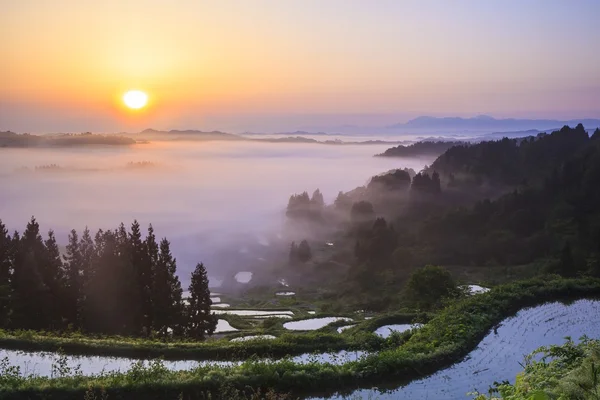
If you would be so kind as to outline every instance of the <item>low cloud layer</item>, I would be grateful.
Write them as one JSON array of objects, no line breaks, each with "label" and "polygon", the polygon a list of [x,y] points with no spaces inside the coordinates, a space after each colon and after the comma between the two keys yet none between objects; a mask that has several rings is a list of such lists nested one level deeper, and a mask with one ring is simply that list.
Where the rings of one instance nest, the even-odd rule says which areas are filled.
[{"label": "low cloud layer", "polygon": [[282,233],[287,201],[291,194],[320,188],[329,204],[340,190],[349,190],[364,184],[370,176],[398,167],[409,167],[419,170],[425,161],[376,158],[371,155],[384,151],[387,146],[367,145],[328,146],[309,144],[234,143],[218,142],[195,143],[179,142],[142,144],[128,147],[103,147],[40,149],[0,149],[0,217],[9,229],[22,231],[31,216],[35,215],[43,230],[54,229],[61,244],[65,244],[68,231],[74,228],[81,232],[86,225],[94,232],[98,229],[112,229],[122,222],[128,225],[136,218],[144,228],[151,222],[158,236],[167,236],[171,241],[183,282],[187,284],[188,274],[196,262],[204,261],[213,277],[221,276],[235,270],[244,270],[245,262],[263,262],[264,254],[258,254],[254,249],[265,249],[287,240]]}]

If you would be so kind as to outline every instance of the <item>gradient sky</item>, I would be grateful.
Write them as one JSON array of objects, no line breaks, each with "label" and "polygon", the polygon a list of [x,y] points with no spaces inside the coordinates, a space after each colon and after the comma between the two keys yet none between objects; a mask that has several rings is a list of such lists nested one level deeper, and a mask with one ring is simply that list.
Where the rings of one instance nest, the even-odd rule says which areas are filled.
[{"label": "gradient sky", "polygon": [[[376,125],[402,121],[421,114],[469,116],[484,113],[497,116],[569,118],[600,117],[600,0],[406,0],[285,0],[0,0],[0,130],[31,132],[136,130],[148,127],[243,130],[279,130],[289,123],[291,129],[318,123]],[[125,110],[120,99],[124,91],[135,88],[148,92],[151,104],[140,113]]]}]

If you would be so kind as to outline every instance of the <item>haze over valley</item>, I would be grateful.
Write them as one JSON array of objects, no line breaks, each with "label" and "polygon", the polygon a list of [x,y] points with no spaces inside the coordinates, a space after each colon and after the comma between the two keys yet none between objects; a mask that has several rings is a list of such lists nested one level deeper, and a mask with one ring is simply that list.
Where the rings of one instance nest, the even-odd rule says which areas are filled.
[{"label": "haze over valley", "polygon": [[600,37],[598,0],[285,0],[153,1],[143,0],[0,0],[0,345],[0,400],[600,400]]}]

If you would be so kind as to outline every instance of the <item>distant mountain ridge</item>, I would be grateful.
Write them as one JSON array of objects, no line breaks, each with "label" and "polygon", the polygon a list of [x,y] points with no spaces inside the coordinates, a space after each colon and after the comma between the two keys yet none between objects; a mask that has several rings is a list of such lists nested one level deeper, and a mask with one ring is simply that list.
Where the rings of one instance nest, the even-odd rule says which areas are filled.
[{"label": "distant mountain ridge", "polygon": [[555,129],[564,125],[573,126],[582,123],[588,130],[592,130],[600,126],[600,119],[593,119],[589,118],[581,119],[562,120],[542,119],[517,119],[513,118],[499,119],[485,115],[480,115],[472,118],[452,117],[441,117],[421,116],[410,120],[405,123],[399,123],[388,126],[387,129],[434,129],[457,130],[500,130],[511,131],[536,130],[544,130]]}]

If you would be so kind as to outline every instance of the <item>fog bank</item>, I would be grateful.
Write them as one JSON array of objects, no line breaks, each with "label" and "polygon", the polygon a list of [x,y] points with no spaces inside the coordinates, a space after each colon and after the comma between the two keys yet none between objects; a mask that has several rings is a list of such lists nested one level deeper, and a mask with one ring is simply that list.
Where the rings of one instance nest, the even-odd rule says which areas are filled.
[{"label": "fog bank", "polygon": [[136,218],[144,228],[152,222],[157,236],[170,238],[184,286],[188,281],[188,275],[196,262],[204,261],[213,277],[247,269],[245,263],[265,263],[265,253],[279,241],[284,245],[286,238],[281,235],[288,197],[294,193],[320,188],[329,204],[341,189],[346,191],[366,183],[370,176],[398,167],[421,169],[428,160],[387,159],[372,157],[390,146],[364,145],[327,146],[311,144],[282,144],[237,142],[171,143],[164,142],[121,147],[96,147],[45,149],[0,149],[0,217],[10,230],[23,231],[30,216],[35,215],[43,231],[54,229],[61,244],[65,244],[68,231],[74,227],[80,232],[86,225],[94,232],[98,229],[113,229],[122,221],[128,226]]}]

